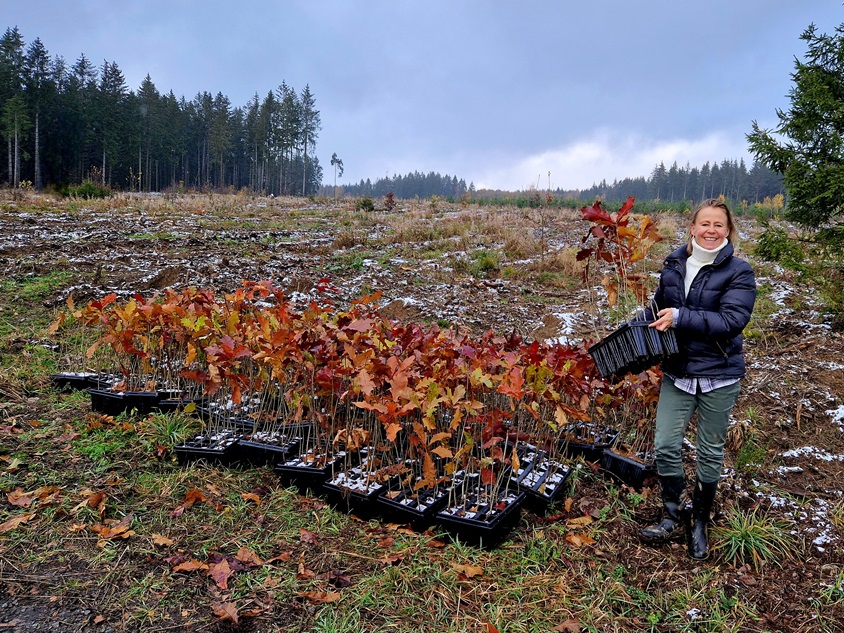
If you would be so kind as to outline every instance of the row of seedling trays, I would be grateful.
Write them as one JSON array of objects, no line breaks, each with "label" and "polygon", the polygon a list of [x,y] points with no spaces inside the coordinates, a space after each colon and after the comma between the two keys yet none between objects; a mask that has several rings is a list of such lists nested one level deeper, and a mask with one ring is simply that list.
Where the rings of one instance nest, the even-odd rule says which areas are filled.
[{"label": "row of seedling trays", "polygon": [[663,332],[649,326],[649,321],[631,321],[623,325],[588,350],[594,361],[599,372],[604,378],[621,377],[628,373],[637,374],[660,363],[664,359],[680,352],[674,329],[669,329]]}]

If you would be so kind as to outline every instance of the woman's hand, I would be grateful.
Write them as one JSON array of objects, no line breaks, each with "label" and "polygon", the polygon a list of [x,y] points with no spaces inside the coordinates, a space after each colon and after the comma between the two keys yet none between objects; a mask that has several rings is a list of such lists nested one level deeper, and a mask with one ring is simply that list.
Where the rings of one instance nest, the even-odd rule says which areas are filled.
[{"label": "woman's hand", "polygon": [[665,331],[673,325],[673,310],[670,308],[661,309],[657,314],[657,320],[650,324],[649,327],[653,327],[660,331]]}]

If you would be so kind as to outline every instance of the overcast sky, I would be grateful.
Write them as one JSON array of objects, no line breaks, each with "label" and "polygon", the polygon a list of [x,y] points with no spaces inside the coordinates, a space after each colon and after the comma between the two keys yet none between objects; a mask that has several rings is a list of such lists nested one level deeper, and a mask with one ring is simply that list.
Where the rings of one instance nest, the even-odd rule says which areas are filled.
[{"label": "overcast sky", "polygon": [[83,53],[97,65],[116,61],[134,91],[148,73],[159,91],[191,99],[200,91],[226,94],[235,106],[244,106],[256,91],[262,98],[284,80],[298,91],[309,83],[323,122],[316,149],[328,182],[332,152],[344,160],[346,184],[415,170],[455,175],[481,188],[522,189],[538,185],[564,189],[587,188],[597,181],[649,175],[657,163],[700,166],[707,161],[744,158],[751,164],[745,137],[755,119],[765,128],[776,125],[776,108],[787,108],[795,57],[802,58],[807,48],[799,36],[811,22],[827,34],[844,22],[842,0],[446,0],[195,0],[0,0],[2,28],[18,26],[27,44],[39,36],[52,56],[62,55],[70,65]]}]

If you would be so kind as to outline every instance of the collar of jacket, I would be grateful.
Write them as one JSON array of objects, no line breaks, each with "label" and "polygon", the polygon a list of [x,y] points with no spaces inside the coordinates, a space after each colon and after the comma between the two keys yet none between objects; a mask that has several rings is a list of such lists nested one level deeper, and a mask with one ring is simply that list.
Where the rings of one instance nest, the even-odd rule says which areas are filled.
[{"label": "collar of jacket", "polygon": [[[685,270],[686,262],[690,256],[687,251],[687,246],[683,245],[677,249],[666,258],[665,265],[672,261],[675,261],[680,264],[683,270]],[[719,252],[711,266],[716,267],[724,263],[727,259],[733,255],[734,251],[734,245],[729,241]]]}]

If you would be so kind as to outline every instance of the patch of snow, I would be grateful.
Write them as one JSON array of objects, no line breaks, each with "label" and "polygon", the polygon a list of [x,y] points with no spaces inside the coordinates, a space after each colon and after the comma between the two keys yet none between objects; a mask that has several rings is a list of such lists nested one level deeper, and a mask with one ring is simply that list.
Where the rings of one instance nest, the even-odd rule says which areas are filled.
[{"label": "patch of snow", "polygon": [[844,461],[844,455],[835,455],[827,452],[827,451],[811,446],[805,446],[784,452],[780,455],[785,458],[810,457],[829,462],[834,461]]},{"label": "patch of snow", "polygon": [[833,422],[837,424],[842,432],[844,432],[844,404],[837,409],[827,410],[826,413],[827,415],[831,416]]},{"label": "patch of snow", "polygon": [[803,473],[803,468],[799,466],[778,466],[773,472],[781,475],[785,475],[791,473]]}]

